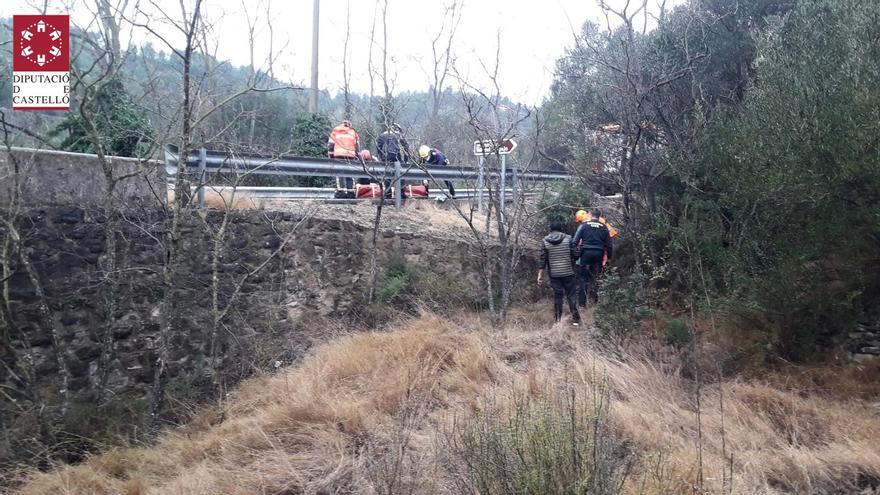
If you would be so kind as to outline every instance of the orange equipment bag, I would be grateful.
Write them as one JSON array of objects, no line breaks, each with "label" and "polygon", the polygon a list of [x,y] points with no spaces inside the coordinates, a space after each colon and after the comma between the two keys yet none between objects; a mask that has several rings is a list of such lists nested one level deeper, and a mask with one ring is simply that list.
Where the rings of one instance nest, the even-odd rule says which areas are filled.
[{"label": "orange equipment bag", "polygon": [[382,189],[380,184],[370,183],[372,184],[356,184],[356,199],[376,198],[380,198],[382,194]]}]

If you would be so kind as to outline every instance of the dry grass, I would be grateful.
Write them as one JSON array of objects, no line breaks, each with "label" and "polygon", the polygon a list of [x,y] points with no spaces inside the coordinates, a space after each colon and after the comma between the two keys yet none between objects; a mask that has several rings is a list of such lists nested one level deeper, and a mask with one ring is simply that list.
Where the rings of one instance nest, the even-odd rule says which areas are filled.
[{"label": "dry grass", "polygon": [[[221,191],[207,187],[205,189],[205,204],[207,208],[223,210],[248,210],[261,209],[265,207],[265,202],[259,199],[253,197],[241,191],[236,191],[234,196],[230,190],[225,191]],[[175,201],[175,193],[172,189],[167,192],[168,203],[171,204]]]},{"label": "dry grass", "polygon": [[563,384],[586,386],[602,381],[612,388],[611,418],[638,457],[626,486],[627,493],[695,493],[701,452],[704,493],[852,493],[880,476],[880,417],[866,400],[843,401],[820,395],[804,395],[756,381],[730,381],[705,387],[701,392],[700,430],[698,424],[694,385],[668,366],[657,365],[633,348],[622,361],[596,351],[585,334],[546,321],[546,312],[528,308],[511,314],[511,325],[490,331],[480,316],[449,322],[430,315],[402,324],[402,329],[343,337],[318,349],[299,366],[245,383],[223,409],[203,416],[197,425],[164,434],[153,448],[117,450],[93,457],[84,464],[33,476],[19,493],[134,494],[368,493],[455,493],[437,451],[449,422],[483,408],[486,401],[501,405],[513,394],[540,395]]}]

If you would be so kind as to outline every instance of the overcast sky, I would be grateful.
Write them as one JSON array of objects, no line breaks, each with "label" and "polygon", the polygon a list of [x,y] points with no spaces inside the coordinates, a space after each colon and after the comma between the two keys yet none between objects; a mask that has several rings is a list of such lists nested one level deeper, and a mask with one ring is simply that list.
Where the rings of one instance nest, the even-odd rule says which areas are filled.
[{"label": "overcast sky", "polygon": [[[499,80],[503,94],[524,103],[537,104],[547,94],[552,80],[555,62],[573,42],[573,35],[587,19],[598,21],[604,18],[595,0],[463,0],[461,20],[454,39],[453,52],[459,74],[471,84],[482,87],[488,84],[481,62],[493,66],[499,37],[501,58]],[[248,16],[256,26],[256,66],[266,68],[270,44],[277,55],[273,67],[276,78],[307,86],[309,80],[313,0],[205,0],[207,18],[215,25],[213,40],[219,57],[243,66],[249,62]],[[394,91],[423,90],[429,86],[432,67],[431,42],[440,29],[446,6],[453,0],[388,0],[388,34],[389,74],[394,83]],[[320,30],[319,87],[335,93],[342,87],[342,63],[346,28],[346,10],[351,13],[351,85],[354,91],[369,92],[368,57],[376,0],[320,0]],[[49,0],[49,13],[71,13],[75,24],[82,26],[93,21],[94,0]],[[170,28],[161,26],[157,6],[176,16],[180,11],[178,0],[128,0],[130,7],[138,2],[152,17],[151,24],[172,39],[181,39]],[[32,0],[0,0],[2,17],[37,12]],[[149,40],[159,49],[162,43],[142,30],[128,28],[135,43]],[[381,27],[377,27],[374,57],[381,57]],[[613,5],[622,5],[626,0],[608,0]],[[446,84],[457,88],[458,82],[452,78]],[[268,28],[267,18],[271,18],[273,36]]]}]

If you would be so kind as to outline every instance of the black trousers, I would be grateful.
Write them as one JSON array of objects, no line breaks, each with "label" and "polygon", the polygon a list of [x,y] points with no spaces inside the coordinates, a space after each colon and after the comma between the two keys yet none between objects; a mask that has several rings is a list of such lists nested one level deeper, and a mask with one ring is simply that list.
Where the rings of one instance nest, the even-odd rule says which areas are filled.
[{"label": "black trousers", "polygon": [[578,292],[578,304],[583,307],[586,306],[588,297],[592,300],[594,304],[598,302],[598,279],[601,274],[604,255],[604,250],[586,249],[582,251],[580,259],[580,286]]},{"label": "black trousers", "polygon": [[554,312],[556,321],[560,321],[563,313],[563,299],[567,300],[571,313],[574,322],[580,322],[580,317],[577,305],[577,281],[574,275],[562,277],[549,277],[550,285],[554,292]]},{"label": "black trousers", "polygon": [[455,197],[455,190],[453,185],[452,182],[447,180],[448,181],[444,181],[446,186],[447,186],[450,196]]}]

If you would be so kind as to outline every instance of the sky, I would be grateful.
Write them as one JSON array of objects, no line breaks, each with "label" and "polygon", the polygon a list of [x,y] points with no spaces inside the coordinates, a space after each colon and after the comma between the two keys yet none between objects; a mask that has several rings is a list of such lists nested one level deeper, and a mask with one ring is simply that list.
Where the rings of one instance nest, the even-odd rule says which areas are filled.
[{"label": "sky", "polygon": [[[453,44],[454,67],[461,80],[485,90],[491,84],[482,65],[493,67],[497,49],[500,54],[498,81],[503,95],[527,104],[538,104],[548,94],[556,61],[574,42],[574,34],[586,20],[602,21],[604,17],[595,0],[458,0],[463,5]],[[219,57],[238,65],[248,65],[250,60],[249,24],[254,24],[255,66],[267,70],[269,54],[273,54],[272,73],[280,80],[306,86],[310,79],[313,0],[205,0],[205,15],[214,28],[208,43]],[[446,8],[453,0],[387,0],[389,75],[394,92],[426,90],[430,85],[432,69],[431,41],[440,32]],[[344,86],[342,64],[346,35],[347,11],[350,24],[351,89],[358,92],[369,93],[368,62],[371,30],[378,0],[320,0],[319,87],[334,94]],[[179,0],[127,0],[129,17],[135,16],[133,7],[138,4],[142,13],[135,15],[173,42],[182,44],[180,34],[161,20],[163,11],[174,16],[180,13]],[[70,13],[74,25],[86,26],[94,22],[94,0],[48,0],[48,13]],[[1,0],[0,17],[38,12],[44,1],[28,0]],[[150,40],[156,48],[162,48],[161,42],[141,28],[123,26],[123,42],[141,43]],[[381,14],[374,49],[374,67],[378,67],[382,51]],[[446,85],[457,89],[459,79],[450,76]],[[627,0],[607,0],[612,6],[621,7]],[[190,6],[194,0],[184,0]]]}]

